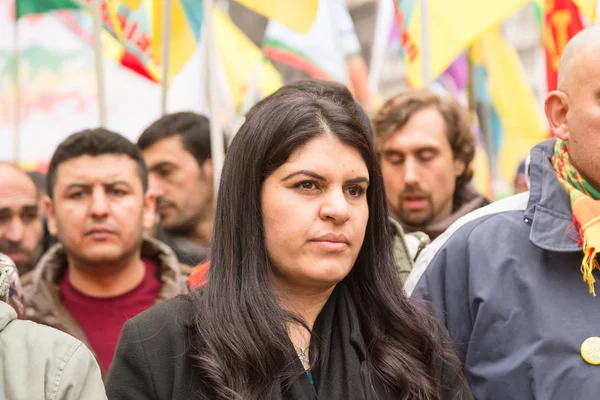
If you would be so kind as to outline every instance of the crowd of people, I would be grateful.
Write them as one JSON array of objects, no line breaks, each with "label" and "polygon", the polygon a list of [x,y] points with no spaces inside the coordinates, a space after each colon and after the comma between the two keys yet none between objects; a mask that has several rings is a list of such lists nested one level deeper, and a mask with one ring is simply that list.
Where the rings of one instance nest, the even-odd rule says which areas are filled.
[{"label": "crowd of people", "polygon": [[503,399],[595,399],[600,386],[596,377],[600,363],[600,324],[596,318],[595,276],[600,245],[600,167],[595,152],[600,141],[600,27],[589,28],[576,35],[567,45],[560,64],[558,90],[547,94],[545,113],[555,137],[534,147],[516,177],[517,195],[493,203],[472,188],[475,139],[469,114],[456,100],[421,89],[407,89],[387,100],[371,119],[343,84],[309,79],[288,84],[252,107],[228,148],[216,199],[208,118],[187,111],[164,116],[141,133],[137,143],[103,128],[85,130],[67,137],[53,153],[46,176],[33,175],[10,163],[0,163],[0,397],[4,399],[413,399],[422,400]]}]

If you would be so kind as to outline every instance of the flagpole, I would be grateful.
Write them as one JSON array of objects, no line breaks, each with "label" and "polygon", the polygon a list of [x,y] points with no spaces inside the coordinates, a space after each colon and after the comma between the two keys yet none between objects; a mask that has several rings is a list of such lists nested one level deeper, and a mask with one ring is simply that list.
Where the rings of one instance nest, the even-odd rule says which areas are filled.
[{"label": "flagpole", "polygon": [[422,77],[423,87],[429,89],[431,86],[430,57],[430,49],[429,26],[429,0],[421,0],[421,51],[422,73]]},{"label": "flagpole", "polygon": [[381,79],[381,74],[384,62],[386,48],[393,21],[393,4],[391,0],[379,0],[376,21],[375,34],[374,36],[369,69],[368,85],[370,93],[378,93]]},{"label": "flagpole", "polygon": [[214,188],[215,198],[218,193],[218,189],[224,160],[224,140],[222,128],[220,123],[219,106],[219,98],[217,85],[218,75],[218,54],[214,37],[213,8],[213,0],[204,0],[204,23],[206,46],[206,70],[207,87],[209,94],[210,126],[211,148],[211,158],[213,163],[214,179]]},{"label": "flagpole", "polygon": [[167,103],[169,80],[170,54],[171,30],[172,22],[172,4],[171,0],[163,0],[162,41],[162,71],[161,94],[161,114],[164,116],[167,112]]},{"label": "flagpole", "polygon": [[20,116],[21,99],[20,92],[20,75],[19,71],[20,61],[20,53],[18,35],[18,20],[16,17],[16,7],[15,10],[15,18],[13,40],[13,67],[14,89],[14,108],[13,112],[14,134],[13,145],[14,159],[17,164],[20,160]]},{"label": "flagpole", "polygon": [[95,64],[99,111],[100,126],[105,127],[107,122],[106,117],[105,90],[104,83],[104,73],[102,55],[102,49],[101,34],[102,30],[101,9],[102,0],[94,0],[93,7],[93,36],[94,44]]}]

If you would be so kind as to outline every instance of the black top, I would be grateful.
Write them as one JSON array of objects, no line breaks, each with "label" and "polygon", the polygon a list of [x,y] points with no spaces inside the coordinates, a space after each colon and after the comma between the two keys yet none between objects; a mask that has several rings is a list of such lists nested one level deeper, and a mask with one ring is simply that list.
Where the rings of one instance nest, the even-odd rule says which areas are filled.
[{"label": "black top", "polygon": [[209,399],[201,395],[204,391],[187,355],[190,342],[187,326],[188,318],[192,313],[190,301],[184,297],[179,297],[160,304],[127,321],[123,328],[121,336],[107,384],[107,394],[109,399],[187,399],[193,398]]},{"label": "black top", "polygon": [[[134,400],[145,399],[158,400],[209,399],[207,388],[203,384],[197,369],[193,368],[189,355],[191,339],[188,323],[193,311],[193,303],[187,298],[182,296],[162,303],[127,321],[124,326],[107,384],[108,400]],[[356,367],[351,361],[356,357],[364,359],[350,348],[340,347],[338,343],[330,343],[330,352],[326,358],[338,360],[342,357],[341,365],[326,365],[315,372],[322,377],[324,386],[318,385],[320,394],[328,399],[335,399],[338,394],[346,400],[350,398],[363,399],[357,392],[362,391],[361,376],[364,366]],[[473,399],[464,381],[455,371],[440,371],[438,378],[442,381],[441,400],[453,399],[462,400]],[[344,325],[343,312],[338,312],[335,317],[331,313],[333,308],[326,305],[315,325],[330,325],[330,329],[334,332]],[[309,398],[314,399],[314,393],[305,374],[301,374],[300,383],[293,391],[276,397],[299,399]],[[354,341],[355,335],[347,340]],[[348,362],[351,368],[345,368]],[[330,300],[328,304],[335,302]]]}]

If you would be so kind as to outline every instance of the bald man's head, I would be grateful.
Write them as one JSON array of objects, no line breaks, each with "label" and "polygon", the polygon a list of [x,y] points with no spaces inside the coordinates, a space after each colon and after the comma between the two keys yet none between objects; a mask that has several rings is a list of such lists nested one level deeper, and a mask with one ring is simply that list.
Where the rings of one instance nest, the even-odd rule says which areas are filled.
[{"label": "bald man's head", "polygon": [[43,221],[41,213],[40,193],[35,183],[25,172],[15,165],[6,163],[0,163],[0,253],[4,253],[14,261],[18,268],[20,274],[24,274],[33,268],[41,253],[43,233]]},{"label": "bald man's head", "polygon": [[596,189],[600,191],[600,157],[597,156],[600,151],[600,26],[592,26],[582,31],[572,38],[564,49],[559,68],[558,89],[548,93],[545,102],[545,112],[550,126],[554,135],[565,142],[572,164],[581,176]]},{"label": "bald man's head", "polygon": [[41,193],[39,185],[35,181],[29,174],[18,166],[12,163],[6,162],[0,162],[0,185],[2,184],[3,180],[16,178],[17,179],[22,179],[26,182],[31,182],[31,183],[35,189],[36,197],[39,200],[41,200]]},{"label": "bald man's head", "polygon": [[565,47],[561,56],[558,73],[558,86],[559,90],[568,91],[572,83],[573,71],[577,66],[585,57],[590,51],[594,52],[600,51],[600,25],[594,25],[581,31],[570,40]]}]

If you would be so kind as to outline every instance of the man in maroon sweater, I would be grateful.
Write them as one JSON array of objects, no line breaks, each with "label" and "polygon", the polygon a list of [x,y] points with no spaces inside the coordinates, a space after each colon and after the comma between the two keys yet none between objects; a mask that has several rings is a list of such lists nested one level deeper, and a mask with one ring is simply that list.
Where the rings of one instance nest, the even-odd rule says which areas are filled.
[{"label": "man in maroon sweater", "polygon": [[190,269],[180,266],[172,250],[160,242],[143,236],[143,232],[155,223],[155,203],[153,195],[148,192],[148,173],[141,154],[135,145],[122,136],[102,129],[77,132],[60,144],[53,156],[48,171],[48,196],[45,200],[50,232],[61,240],[45,254],[34,271],[23,278],[27,318],[63,330],[81,340],[95,353],[104,374],[109,370],[122,327],[126,320],[147,309],[157,302],[187,292],[186,279]]}]

